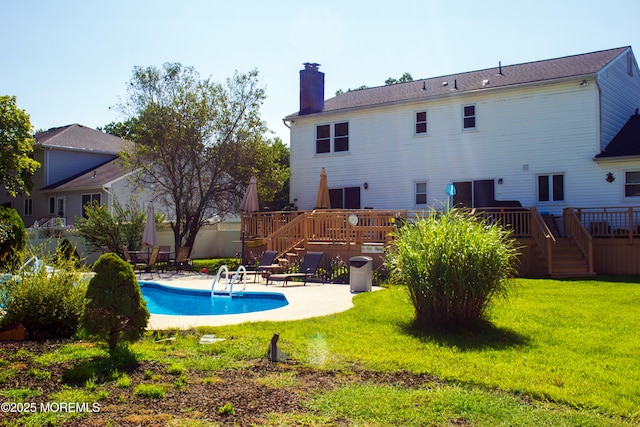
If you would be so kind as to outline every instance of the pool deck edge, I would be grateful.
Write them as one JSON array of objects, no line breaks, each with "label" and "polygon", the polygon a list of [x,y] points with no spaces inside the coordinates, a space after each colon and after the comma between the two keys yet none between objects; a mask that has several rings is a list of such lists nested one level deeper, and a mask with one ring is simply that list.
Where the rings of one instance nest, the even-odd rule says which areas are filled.
[{"label": "pool deck edge", "polygon": [[[246,283],[246,292],[278,292],[285,295],[289,303],[286,307],[257,312],[238,314],[194,316],[184,316],[152,314],[149,320],[148,329],[167,329],[171,328],[186,329],[202,326],[218,326],[263,321],[281,321],[296,320],[327,315],[344,311],[353,307],[352,299],[355,294],[351,290],[349,284],[330,284],[310,283],[305,286],[289,283],[287,287],[279,283],[267,285],[260,277],[255,284],[252,276]],[[165,273],[160,276],[144,274],[138,280],[158,283],[162,285],[187,289],[210,290],[215,277],[202,274],[201,273]],[[235,288],[240,290],[242,285],[236,283]],[[373,290],[381,289],[374,286]]]}]

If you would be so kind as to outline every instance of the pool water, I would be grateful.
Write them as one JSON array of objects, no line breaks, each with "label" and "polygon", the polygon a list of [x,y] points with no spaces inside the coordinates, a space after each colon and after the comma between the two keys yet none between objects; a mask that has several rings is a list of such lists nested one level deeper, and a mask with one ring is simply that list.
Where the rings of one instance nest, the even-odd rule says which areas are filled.
[{"label": "pool water", "polygon": [[179,315],[214,315],[237,314],[270,310],[287,306],[288,302],[284,294],[272,292],[235,292],[232,298],[225,294],[216,294],[212,297],[210,291],[173,288],[150,282],[140,282],[140,288],[150,314]]}]

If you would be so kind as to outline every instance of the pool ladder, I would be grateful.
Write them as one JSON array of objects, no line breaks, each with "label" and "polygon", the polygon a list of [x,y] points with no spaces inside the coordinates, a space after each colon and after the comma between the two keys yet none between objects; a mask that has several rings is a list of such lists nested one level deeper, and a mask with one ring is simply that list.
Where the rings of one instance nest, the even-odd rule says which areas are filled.
[{"label": "pool ladder", "polygon": [[211,289],[211,297],[214,297],[214,293],[216,285],[223,277],[223,271],[224,273],[224,278],[228,280],[223,290],[224,291],[228,290],[229,297],[233,296],[233,289],[234,285],[241,275],[242,278],[243,288],[242,287],[243,292],[246,288],[246,277],[247,273],[246,268],[242,265],[240,265],[233,276],[229,280],[229,271],[227,265],[222,265],[219,269],[217,274],[212,284]]}]

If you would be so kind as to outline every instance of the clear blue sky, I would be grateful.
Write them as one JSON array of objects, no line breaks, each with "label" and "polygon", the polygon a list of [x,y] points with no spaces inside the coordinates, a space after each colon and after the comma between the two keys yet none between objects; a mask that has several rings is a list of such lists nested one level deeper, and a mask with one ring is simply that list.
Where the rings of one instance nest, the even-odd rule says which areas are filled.
[{"label": "clear blue sky", "polygon": [[167,61],[195,67],[201,75],[222,83],[237,70],[243,73],[257,67],[268,96],[261,115],[273,132],[288,144],[288,131],[281,119],[299,108],[299,72],[304,62],[318,62],[325,75],[325,97],[330,97],[339,89],[382,85],[388,77],[398,78],[407,71],[416,79],[493,67],[500,61],[507,65],[631,45],[636,55],[640,53],[640,0],[581,1],[565,0],[510,1],[440,0],[369,1],[329,0],[318,2],[303,1],[125,0],[98,1],[78,0],[0,0],[0,94],[15,95],[20,108],[26,110],[36,130],[76,123],[94,128],[124,118],[110,108],[126,95],[126,87],[134,66],[160,66]]}]

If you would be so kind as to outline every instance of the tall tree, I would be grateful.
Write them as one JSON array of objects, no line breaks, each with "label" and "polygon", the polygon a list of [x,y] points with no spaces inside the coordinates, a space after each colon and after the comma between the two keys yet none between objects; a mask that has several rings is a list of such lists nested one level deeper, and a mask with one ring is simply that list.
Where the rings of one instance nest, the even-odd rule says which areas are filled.
[{"label": "tall tree", "polygon": [[135,179],[141,187],[154,190],[160,202],[173,209],[171,221],[176,246],[193,246],[197,233],[205,222],[213,217],[222,218],[237,211],[239,202],[251,176],[277,176],[283,171],[264,160],[272,142],[265,135],[268,129],[258,113],[265,97],[265,90],[260,86],[257,69],[245,74],[237,73],[223,85],[200,77],[194,68],[175,63],[165,63],[161,69],[153,67],[135,67],[128,89],[128,99],[118,106],[136,129],[130,131],[134,144],[123,156],[130,165],[138,170]]},{"label": "tall tree", "polygon": [[8,193],[13,197],[23,193],[28,195],[32,187],[31,177],[40,165],[37,161],[32,158],[35,141],[32,132],[32,127],[29,116],[25,111],[18,108],[15,96],[6,96],[0,96],[0,181]]},{"label": "tall tree", "polygon": [[413,79],[410,73],[406,72],[398,79],[397,79],[390,77],[385,81],[385,85],[391,85],[401,83],[409,82],[413,81]]}]

